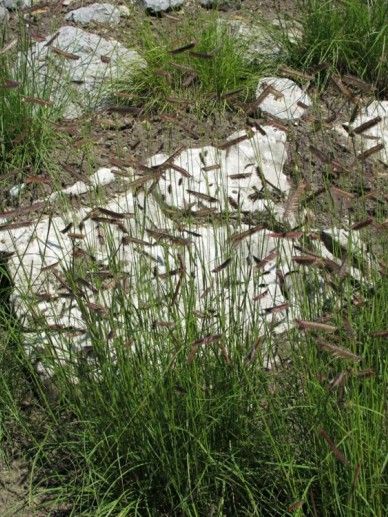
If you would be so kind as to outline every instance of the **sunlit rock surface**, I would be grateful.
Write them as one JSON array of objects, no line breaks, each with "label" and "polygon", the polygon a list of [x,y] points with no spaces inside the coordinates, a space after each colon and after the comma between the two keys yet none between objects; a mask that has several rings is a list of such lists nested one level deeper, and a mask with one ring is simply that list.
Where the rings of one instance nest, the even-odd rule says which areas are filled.
[{"label": "sunlit rock surface", "polygon": [[[7,267],[13,284],[12,305],[23,327],[26,346],[34,359],[40,372],[50,376],[51,371],[44,358],[48,351],[55,356],[55,361],[68,362],[79,354],[93,349],[93,328],[110,346],[116,339],[133,342],[144,339],[141,329],[167,329],[179,324],[183,328],[194,319],[204,335],[218,333],[248,336],[251,332],[281,334],[288,331],[301,313],[301,286],[309,292],[309,309],[319,317],[324,307],[334,309],[338,296],[325,279],[326,270],[362,281],[363,276],[357,268],[334,255],[334,248],[347,246],[349,234],[341,229],[322,232],[292,230],[283,211],[290,187],[283,173],[286,140],[284,132],[264,126],[265,134],[240,132],[232,135],[221,148],[210,147],[182,149],[170,156],[156,156],[125,170],[102,168],[90,177],[88,183],[80,182],[44,199],[45,211],[41,216],[22,220],[5,216],[0,222],[0,254],[7,258]],[[120,186],[116,194],[103,193],[104,188],[113,184]],[[71,202],[75,198],[82,202],[74,209]],[[248,215],[255,220],[248,224],[244,220]],[[259,194],[259,198],[250,198],[251,193]],[[230,207],[229,196],[236,196]],[[361,242],[356,246],[364,254]],[[272,192],[277,194],[269,203]]]},{"label": "sunlit rock surface", "polygon": [[69,26],[63,26],[54,34],[47,37],[45,41],[35,43],[30,50],[30,62],[34,64],[43,82],[53,82],[59,87],[55,89],[56,98],[52,100],[64,106],[66,118],[74,118],[80,115],[84,111],[96,107],[106,93],[104,89],[108,83],[120,76],[124,72],[128,75],[129,71],[140,66],[145,66],[145,62],[136,51],[127,48],[114,39],[106,39],[77,27]]},{"label": "sunlit rock surface", "polygon": [[280,119],[291,120],[297,120],[302,117],[311,104],[309,96],[292,80],[286,78],[264,77],[259,82],[256,92],[256,98],[261,100],[258,106],[264,113],[268,113]]}]

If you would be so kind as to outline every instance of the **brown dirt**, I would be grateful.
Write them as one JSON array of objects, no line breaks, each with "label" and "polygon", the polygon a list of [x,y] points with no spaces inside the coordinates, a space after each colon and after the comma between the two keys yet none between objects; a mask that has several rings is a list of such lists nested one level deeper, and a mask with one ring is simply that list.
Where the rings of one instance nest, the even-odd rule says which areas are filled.
[{"label": "brown dirt", "polygon": [[22,462],[15,460],[9,465],[0,461],[0,515],[3,517],[43,517],[43,513],[37,512],[27,507],[28,487],[26,482],[27,478],[27,471]]}]

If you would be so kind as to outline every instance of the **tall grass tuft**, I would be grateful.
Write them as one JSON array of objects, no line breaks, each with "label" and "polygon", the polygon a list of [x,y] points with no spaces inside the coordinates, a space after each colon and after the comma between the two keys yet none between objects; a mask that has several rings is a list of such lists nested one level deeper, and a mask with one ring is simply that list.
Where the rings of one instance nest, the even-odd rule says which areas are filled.
[{"label": "tall grass tuft", "polygon": [[142,25],[139,35],[139,51],[146,61],[147,67],[141,68],[128,79],[124,76],[113,86],[112,93],[119,103],[130,104],[140,107],[149,112],[160,112],[193,111],[198,115],[205,115],[215,111],[222,111],[226,109],[236,109],[239,102],[247,99],[253,92],[260,74],[260,67],[255,67],[247,61],[244,45],[233,37],[225,26],[208,13],[206,17],[181,23],[178,29],[164,33],[156,33],[148,23]]},{"label": "tall grass tuft", "polygon": [[[112,302],[111,325],[115,314],[124,313],[112,348],[106,345],[105,324],[98,315],[84,309],[94,356],[72,354],[69,366],[60,365],[53,355],[51,381],[42,381],[25,352],[19,328],[8,315],[2,323],[6,338],[2,340],[0,390],[3,433],[7,444],[11,434],[27,446],[25,452],[33,466],[31,473],[31,501],[39,494],[51,509],[66,508],[69,515],[188,515],[290,515],[297,511],[310,515],[383,515],[385,453],[384,448],[384,394],[387,376],[383,338],[373,334],[386,328],[387,316],[384,305],[388,292],[388,281],[377,279],[363,306],[353,305],[354,289],[349,278],[341,283],[341,304],[332,321],[338,328],[337,338],[347,354],[330,348],[330,338],[303,324],[281,339],[287,341],[288,359],[281,368],[270,371],[263,369],[262,352],[273,345],[270,332],[259,342],[254,333],[230,331],[227,339],[207,339],[193,355],[193,346],[204,334],[189,317],[182,323],[180,313],[171,307],[173,326],[157,327],[151,323],[161,317],[153,303],[141,316],[131,301],[131,295],[117,290]],[[298,289],[304,302],[301,316],[309,321],[313,316],[307,285],[302,276]],[[192,293],[187,289],[185,305],[188,314],[194,310]],[[138,280],[135,285],[142,291],[148,288]],[[247,353],[254,347],[258,352],[255,358]],[[49,361],[50,348],[41,351]],[[85,302],[80,298],[77,302],[81,308]]]},{"label": "tall grass tuft", "polygon": [[388,3],[384,0],[343,0],[339,1],[331,0],[302,0],[300,9],[301,15],[302,34],[300,38],[292,39],[284,38],[289,55],[290,64],[307,69],[317,68],[323,66],[328,67],[329,71],[336,71],[355,75],[374,84],[382,95],[388,91]]},{"label": "tall grass tuft", "polygon": [[58,140],[53,123],[60,117],[61,108],[54,105],[55,95],[55,85],[48,75],[39,74],[38,64],[32,62],[32,55],[29,49],[33,43],[24,24],[21,21],[16,39],[9,41],[4,38],[0,45],[0,176],[20,180],[29,173],[37,174],[51,161],[50,154]]}]

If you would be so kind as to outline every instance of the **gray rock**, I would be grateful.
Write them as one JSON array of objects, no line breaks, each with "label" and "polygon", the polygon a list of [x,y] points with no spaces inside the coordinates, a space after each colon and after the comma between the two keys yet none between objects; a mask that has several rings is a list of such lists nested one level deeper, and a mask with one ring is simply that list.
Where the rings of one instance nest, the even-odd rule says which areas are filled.
[{"label": "gray rock", "polygon": [[2,2],[0,2],[0,4],[2,3],[6,8],[10,10],[14,10],[20,8],[28,7],[32,5],[32,0],[2,0]]},{"label": "gray rock", "polygon": [[243,21],[235,19],[228,20],[220,19],[219,22],[220,31],[225,31],[236,40],[237,44],[243,49],[245,58],[249,62],[253,62],[259,60],[263,57],[275,56],[279,54],[280,50],[279,46],[273,41],[268,31],[262,26],[254,24],[249,24]]},{"label": "gray rock", "polygon": [[141,4],[148,10],[155,13],[166,11],[180,7],[184,2],[184,0],[140,0]]},{"label": "gray rock", "polygon": [[127,48],[115,40],[107,40],[96,34],[90,33],[76,27],[64,26],[59,29],[57,36],[48,47],[47,42],[51,40],[53,36],[49,36],[45,41],[37,43],[32,47],[29,61],[39,69],[39,73],[47,84],[47,78],[52,82],[58,84],[56,93],[57,101],[67,105],[66,114],[67,118],[74,118],[87,109],[93,109],[101,103],[110,81],[117,78],[122,74],[129,78],[132,70],[140,66],[145,66],[145,62],[136,51]]},{"label": "gray rock", "polygon": [[121,15],[120,9],[112,4],[106,3],[95,3],[72,11],[67,14],[65,18],[67,21],[71,21],[85,25],[92,23],[102,23],[115,25],[119,23]]},{"label": "gray rock", "polygon": [[200,0],[199,3],[204,7],[210,8],[211,7],[215,7],[224,6],[230,4],[231,4],[231,0]]}]

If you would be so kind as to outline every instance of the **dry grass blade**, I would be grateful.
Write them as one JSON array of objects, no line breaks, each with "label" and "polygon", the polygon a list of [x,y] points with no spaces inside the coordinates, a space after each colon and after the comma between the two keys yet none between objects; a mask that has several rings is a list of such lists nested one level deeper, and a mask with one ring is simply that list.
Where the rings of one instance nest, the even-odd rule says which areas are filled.
[{"label": "dry grass blade", "polygon": [[217,198],[214,197],[200,192],[194,191],[190,189],[187,189],[186,191],[197,198],[208,202],[211,203],[219,202]]},{"label": "dry grass blade", "polygon": [[354,491],[359,479],[361,471],[361,464],[359,463],[357,463],[355,469],[352,484],[352,491]]},{"label": "dry grass blade", "polygon": [[348,377],[348,372],[344,371],[343,371],[338,374],[335,377],[330,383],[330,385],[331,389],[335,389],[343,387]]},{"label": "dry grass blade", "polygon": [[234,139],[228,140],[224,143],[218,146],[218,149],[223,150],[225,150],[246,140],[250,138],[251,138],[251,136],[247,134],[235,138]]},{"label": "dry grass blade", "polygon": [[227,268],[230,263],[232,259],[230,258],[228,258],[221,264],[212,270],[212,273],[218,273]]},{"label": "dry grass blade", "polygon": [[319,349],[328,353],[333,356],[333,357],[352,361],[357,362],[361,360],[361,357],[357,355],[345,348],[340,346],[322,342],[318,342],[317,345]]},{"label": "dry grass blade", "polygon": [[219,341],[222,336],[221,334],[216,334],[214,335],[208,335],[195,341],[191,344],[191,347],[187,360],[190,365],[193,361],[198,351],[200,346],[206,345]]},{"label": "dry grass blade", "polygon": [[284,216],[283,214],[283,219],[286,219],[292,213],[297,213],[298,211],[301,199],[307,189],[307,182],[301,181],[294,192],[290,194],[285,205]]},{"label": "dry grass blade", "polygon": [[300,265],[312,265],[316,263],[319,259],[320,258],[309,255],[302,255],[300,256],[293,256],[292,259],[295,262]]},{"label": "dry grass blade", "polygon": [[301,231],[290,231],[288,232],[273,232],[269,233],[270,238],[271,237],[277,238],[292,239],[299,239],[303,236],[303,232]]},{"label": "dry grass blade", "polygon": [[245,89],[241,88],[238,88],[238,89],[228,92],[224,93],[226,94],[221,95],[221,99],[223,100],[234,97],[235,96],[242,92]]},{"label": "dry grass blade", "polygon": [[0,88],[9,89],[14,89],[19,87],[20,86],[20,82],[14,80],[8,79],[6,79],[1,85],[0,83]]},{"label": "dry grass blade", "polygon": [[265,309],[265,312],[270,314],[284,311],[289,309],[290,305],[289,303],[283,303],[283,304],[276,306],[275,306],[268,308]]},{"label": "dry grass blade", "polygon": [[314,76],[291,68],[286,66],[280,66],[278,69],[281,74],[285,76],[286,76],[299,80],[311,81],[314,77]]},{"label": "dry grass blade", "polygon": [[51,184],[51,180],[48,178],[43,176],[31,175],[26,177],[25,182],[27,184],[44,184],[49,185]]},{"label": "dry grass blade", "polygon": [[144,175],[141,177],[128,183],[128,187],[134,189],[136,189],[142,187],[147,183],[155,180],[157,176],[153,174],[153,175],[147,174],[149,175]]},{"label": "dry grass blade", "polygon": [[159,327],[162,328],[172,329],[176,327],[176,324],[173,322],[161,320],[154,320],[152,324],[152,327],[155,329]]},{"label": "dry grass blade", "polygon": [[360,379],[367,379],[375,376],[376,375],[375,371],[371,368],[366,369],[362,370],[361,370],[354,373],[355,376]]},{"label": "dry grass blade", "polygon": [[202,171],[207,172],[208,172],[221,169],[221,165],[217,164],[213,164],[215,165],[206,166],[202,167]]},{"label": "dry grass blade", "polygon": [[53,102],[52,102],[48,100],[35,97],[31,96],[23,96],[22,98],[24,102],[25,102],[42,106],[53,106]]},{"label": "dry grass blade", "polygon": [[382,331],[377,331],[372,333],[371,335],[374,337],[378,337],[387,338],[388,336],[388,330],[384,330]]},{"label": "dry grass blade", "polygon": [[350,100],[354,102],[355,102],[355,98],[352,92],[343,83],[340,77],[333,75],[332,74],[331,79],[333,83],[342,94]]},{"label": "dry grass blade", "polygon": [[357,157],[360,160],[364,160],[376,153],[384,149],[384,147],[385,147],[383,143],[380,143],[365,151],[359,154]]},{"label": "dry grass blade", "polygon": [[222,335],[223,334],[215,334],[211,335],[208,335],[202,338],[200,338],[194,341],[192,344],[197,346],[206,345],[213,343],[221,339]]},{"label": "dry grass blade", "polygon": [[18,40],[16,39],[14,39],[8,44],[2,48],[0,50],[0,55],[4,54],[9,51],[17,45]]},{"label": "dry grass blade", "polygon": [[191,174],[185,169],[184,168],[179,166],[175,164],[172,164],[170,168],[180,173],[183,177],[187,178],[191,177]]},{"label": "dry grass blade", "polygon": [[371,217],[368,218],[353,224],[351,227],[352,230],[360,230],[374,223],[374,219]]},{"label": "dry grass blade", "polygon": [[293,503],[288,507],[288,512],[292,513],[297,511],[303,508],[304,502],[302,501],[297,501]]},{"label": "dry grass blade", "polygon": [[332,440],[326,431],[322,428],[323,429],[320,429],[319,433],[326,442],[336,458],[339,461],[344,465],[348,465],[349,463],[345,456],[338,448]]},{"label": "dry grass blade", "polygon": [[86,305],[90,311],[97,314],[101,317],[105,317],[109,316],[109,310],[105,307],[99,304],[90,302],[87,302]]},{"label": "dry grass blade", "polygon": [[149,235],[157,240],[157,241],[166,240],[174,244],[180,245],[187,246],[191,244],[191,240],[181,237],[175,236],[163,231],[155,230],[148,230],[150,229],[146,230]]},{"label": "dry grass blade", "polygon": [[66,59],[73,60],[79,60],[80,58],[80,56],[69,52],[67,52],[57,47],[50,46],[51,50],[56,54]]},{"label": "dry grass blade", "polygon": [[191,51],[190,54],[191,55],[194,57],[202,59],[206,59],[209,60],[214,58],[214,53],[201,52]]},{"label": "dry grass blade", "polygon": [[372,85],[352,75],[348,74],[349,75],[344,75],[342,78],[342,82],[346,84],[354,87],[362,91],[367,92],[373,92],[376,88]]},{"label": "dry grass blade", "polygon": [[337,329],[337,327],[329,324],[311,321],[309,321],[297,319],[298,320],[295,320],[299,329],[304,330],[317,330],[327,332],[335,332]]},{"label": "dry grass blade", "polygon": [[193,41],[189,43],[182,46],[169,51],[170,54],[173,55],[179,54],[187,51],[195,47],[197,42]]},{"label": "dry grass blade", "polygon": [[252,173],[238,173],[236,174],[232,174],[228,176],[231,179],[235,180],[242,179],[246,179],[252,176]]},{"label": "dry grass blade", "polygon": [[376,117],[363,123],[359,126],[354,129],[348,134],[351,136],[355,134],[360,134],[367,130],[373,127],[383,120],[380,116]]},{"label": "dry grass blade", "polygon": [[264,229],[263,225],[258,225],[254,227],[245,231],[237,233],[235,233],[231,236],[229,240],[232,245],[236,245],[243,240]]},{"label": "dry grass blade", "polygon": [[34,222],[30,220],[28,221],[23,221],[11,223],[6,223],[0,224],[0,231],[3,230],[11,230],[20,228],[25,227],[31,226],[33,223]]},{"label": "dry grass blade", "polygon": [[269,290],[268,289],[266,290],[262,293],[260,293],[254,296],[253,301],[257,301],[262,299],[269,294]]},{"label": "dry grass blade", "polygon": [[245,359],[246,364],[250,364],[249,365],[253,363],[257,356],[257,354],[263,342],[263,337],[261,336],[259,337],[258,337],[252,348],[248,353],[245,358]]},{"label": "dry grass blade", "polygon": [[232,208],[236,210],[238,210],[240,208],[238,203],[232,196],[228,196],[228,201]]}]

